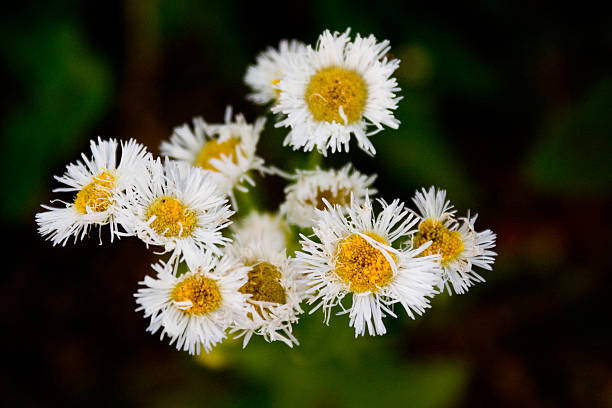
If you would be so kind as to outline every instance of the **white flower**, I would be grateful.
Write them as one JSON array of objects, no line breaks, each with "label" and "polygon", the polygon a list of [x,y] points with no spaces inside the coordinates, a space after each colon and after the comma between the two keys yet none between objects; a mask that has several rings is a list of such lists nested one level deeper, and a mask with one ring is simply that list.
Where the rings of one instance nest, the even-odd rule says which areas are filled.
[{"label": "white flower", "polygon": [[[375,154],[375,150],[368,137],[382,130],[384,125],[397,130],[400,122],[392,114],[401,98],[394,95],[400,91],[396,79],[391,76],[400,64],[396,59],[388,61],[386,55],[390,48],[388,41],[378,42],[373,35],[363,38],[358,33],[352,42],[347,29],[343,34],[326,30],[319,38],[316,49],[307,48],[300,63],[292,65],[277,85],[280,94],[278,102],[271,110],[287,116],[275,126],[291,127],[290,131],[283,144],[308,151],[316,147],[324,156],[330,148],[332,152],[348,150],[351,134],[355,134],[359,147],[371,155]],[[368,132],[368,125],[375,127],[374,131]]]},{"label": "white flower", "polygon": [[226,337],[226,330],[237,320],[243,319],[247,312],[246,296],[238,291],[246,282],[246,268],[236,264],[235,260],[225,257],[218,261],[208,253],[200,256],[187,273],[176,276],[176,264],[161,262],[151,267],[158,273],[156,278],[146,276],[142,283],[145,287],[138,290],[135,296],[139,306],[136,311],[144,310],[144,317],[151,319],[147,331],[154,333],[161,329],[160,339],[167,335],[170,339],[170,344],[176,343],[176,348],[194,354],[199,354],[202,346],[206,352]]},{"label": "white flower", "polygon": [[298,170],[294,177],[296,181],[285,188],[286,197],[279,210],[281,215],[285,216],[288,222],[303,228],[313,227],[316,217],[316,210],[322,210],[326,208],[324,199],[332,205],[338,205],[342,207],[349,205],[351,194],[358,204],[362,203],[367,195],[374,195],[377,190],[371,187],[377,175],[367,176],[353,169],[350,163],[339,170],[332,169],[328,170]]},{"label": "white flower", "polygon": [[[115,139],[105,140],[98,139],[97,144],[93,139],[90,143],[92,157],[88,158],[82,153],[82,160],[67,166],[64,176],[54,178],[68,187],[55,188],[53,192],[77,192],[72,202],[65,202],[61,200],[54,200],[62,203],[65,207],[58,208],[42,205],[47,211],[36,214],[36,218],[39,228],[39,233],[51,240],[55,244],[65,245],[70,237],[74,236],[75,242],[85,236],[92,225],[110,225],[111,241],[115,235],[119,235],[116,215],[119,208],[117,204],[117,194],[131,187],[139,179],[146,175],[148,164],[151,158],[145,147],[132,140],[119,144]],[[117,165],[117,155],[120,149],[120,157]]]},{"label": "white flower", "polygon": [[432,243],[423,254],[439,254],[441,267],[438,285],[442,290],[445,286],[451,295],[451,286],[456,294],[464,294],[474,283],[484,282],[484,278],[473,270],[474,265],[491,271],[496,253],[490,250],[495,246],[496,235],[490,230],[476,232],[474,226],[477,216],[472,217],[460,218],[458,222],[454,217],[455,212],[446,197],[446,192],[432,187],[427,191],[417,192],[413,199],[420,213],[421,221],[413,237],[413,245],[417,246],[431,241]]},{"label": "white flower", "polygon": [[225,124],[208,124],[201,118],[193,118],[193,131],[187,124],[176,128],[169,142],[162,142],[160,150],[163,155],[182,163],[199,167],[209,172],[223,194],[229,194],[234,204],[233,191],[234,187],[243,192],[249,191],[242,183],[246,182],[254,187],[254,182],[248,174],[250,170],[266,171],[263,159],[256,155],[257,144],[265,123],[265,118],[260,118],[253,124],[248,124],[243,115],[238,114],[232,123],[232,110],[229,106],[225,112]]},{"label": "white flower", "polygon": [[253,334],[262,335],[266,341],[281,341],[290,346],[299,344],[297,340],[292,333],[292,324],[298,322],[298,315],[303,312],[299,305],[305,294],[306,287],[301,276],[297,272],[285,254],[285,249],[279,250],[270,245],[268,240],[262,235],[263,239],[257,242],[253,241],[243,242],[234,236],[234,243],[228,248],[228,252],[249,268],[245,275],[248,279],[246,284],[240,288],[240,292],[251,295],[247,302],[249,306],[248,320],[236,324],[232,331],[241,333],[236,338],[244,336],[243,347],[247,345]]},{"label": "white flower", "polygon": [[221,230],[230,224],[229,218],[233,213],[227,204],[227,198],[219,193],[208,174],[200,169],[173,162],[167,159],[163,165],[159,158],[150,165],[149,175],[120,197],[124,208],[120,215],[122,224],[131,233],[136,235],[146,243],[163,247],[165,252],[172,252],[171,259],[185,260],[191,262],[200,257],[202,252],[209,250],[216,254],[222,254],[218,246],[224,245],[230,240],[222,236]]},{"label": "white flower", "polygon": [[280,217],[276,214],[260,213],[255,211],[251,211],[248,216],[232,225],[232,229],[235,239],[245,245],[252,243],[259,243],[265,240],[266,246],[274,250],[284,250],[287,246],[287,240],[288,228]]},{"label": "white flower", "polygon": [[300,62],[306,51],[306,45],[296,40],[281,40],[278,50],[270,47],[256,57],[256,64],[248,67],[244,80],[245,82],[254,92],[248,95],[249,99],[258,104],[266,104],[271,101],[277,100],[280,92],[276,86],[286,72]]},{"label": "white flower", "polygon": [[[328,324],[331,310],[339,305],[343,313],[349,313],[351,327],[355,327],[355,335],[374,334],[381,335],[387,333],[382,320],[387,314],[396,317],[392,309],[393,304],[400,303],[410,317],[422,314],[429,305],[429,298],[437,293],[433,286],[437,281],[437,256],[418,257],[427,245],[415,249],[410,247],[397,249],[391,246],[394,242],[407,234],[418,219],[397,200],[388,205],[384,200],[378,200],[382,206],[382,211],[374,217],[371,200],[367,198],[361,206],[352,200],[350,207],[343,211],[338,205],[319,212],[319,221],[313,229],[316,240],[303,236],[301,241],[303,252],[296,252],[296,268],[306,275],[315,294],[309,299],[308,304],[318,302],[310,314],[322,306]],[[352,305],[347,310],[340,301],[349,293],[352,298]]]}]

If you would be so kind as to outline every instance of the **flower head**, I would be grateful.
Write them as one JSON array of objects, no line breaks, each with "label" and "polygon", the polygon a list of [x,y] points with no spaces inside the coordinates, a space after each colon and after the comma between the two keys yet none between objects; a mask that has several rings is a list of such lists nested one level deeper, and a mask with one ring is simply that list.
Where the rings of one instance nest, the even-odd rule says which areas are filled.
[{"label": "flower head", "polygon": [[170,344],[176,343],[176,348],[194,354],[199,354],[202,347],[209,353],[213,346],[225,338],[227,329],[237,321],[243,319],[247,311],[246,296],[238,290],[246,283],[246,268],[239,265],[233,259],[226,257],[218,260],[206,252],[190,268],[188,272],[177,276],[175,264],[161,262],[152,266],[157,273],[156,278],[146,276],[135,296],[139,306],[136,311],[144,310],[144,318],[151,318],[147,331],[155,333],[161,329],[161,340],[167,335],[170,339]]},{"label": "flower head", "polygon": [[227,204],[227,198],[219,193],[216,186],[207,173],[199,169],[167,160],[163,164],[159,159],[152,163],[147,177],[135,184],[134,188],[121,196],[124,210],[120,213],[122,223],[129,232],[137,236],[147,244],[164,247],[164,252],[172,252],[172,259],[184,259],[188,262],[195,262],[205,250],[220,255],[221,251],[218,247],[226,244],[229,240],[222,236],[221,230],[230,224],[229,218],[233,213]]},{"label": "flower head", "polygon": [[235,236],[233,244],[228,248],[228,252],[250,269],[246,272],[247,282],[240,288],[240,292],[251,295],[247,302],[249,306],[248,321],[243,320],[244,324],[236,324],[234,330],[240,332],[239,337],[244,336],[243,345],[246,346],[253,334],[262,335],[266,341],[281,341],[290,346],[299,343],[292,333],[292,324],[298,322],[298,315],[303,312],[299,305],[305,294],[306,287],[301,277],[294,268],[293,263],[286,257],[284,249],[279,250],[270,245],[268,240],[262,235],[263,240],[243,242]]},{"label": "flower head", "polygon": [[288,222],[302,228],[313,227],[316,217],[316,210],[322,210],[326,208],[325,200],[332,205],[339,205],[341,208],[349,204],[352,195],[358,204],[362,203],[367,195],[372,195],[377,192],[372,186],[377,175],[367,176],[353,169],[351,163],[338,170],[320,170],[322,169],[297,171],[294,183],[288,186],[285,190],[286,197],[280,208],[281,215],[285,216]]},{"label": "flower head", "polygon": [[256,57],[256,64],[248,67],[244,81],[254,91],[247,97],[254,102],[260,104],[265,104],[278,99],[280,92],[277,86],[280,81],[286,72],[296,66],[305,54],[306,50],[306,45],[296,40],[282,40],[279,45],[278,50],[270,47]]},{"label": "flower head", "polygon": [[[348,151],[351,135],[355,135],[359,147],[371,155],[375,154],[374,147],[368,138],[386,126],[397,129],[400,123],[392,113],[401,97],[394,96],[399,90],[396,79],[391,76],[400,64],[396,59],[389,61],[386,56],[390,48],[388,41],[378,42],[373,35],[364,38],[357,34],[354,40],[350,39],[348,29],[343,34],[326,30],[320,36],[315,50],[307,48],[299,64],[293,64],[276,86],[280,92],[278,103],[271,109],[275,112],[287,116],[276,125],[292,128],[283,144],[308,151],[316,147],[324,155],[329,148],[333,152],[344,150]],[[368,125],[374,126],[376,130],[368,132]]]},{"label": "flower head", "polygon": [[[355,336],[365,334],[366,330],[370,335],[387,333],[382,318],[388,315],[395,316],[391,305],[400,303],[410,317],[422,314],[429,305],[428,297],[432,297],[436,292],[433,286],[436,282],[437,255],[419,257],[427,245],[416,248],[393,248],[394,242],[406,235],[417,220],[397,199],[388,205],[384,200],[378,200],[383,207],[378,216],[374,215],[371,200],[367,197],[363,204],[358,205],[355,200],[344,210],[337,205],[318,212],[318,222],[313,229],[315,240],[302,235],[302,251],[296,254],[297,267],[306,275],[314,294],[309,300],[308,304],[317,303],[315,310],[322,306],[328,324],[331,310],[339,305],[343,313],[349,313],[351,327],[355,328]],[[352,305],[346,310],[340,301],[347,295],[352,296]]]},{"label": "flower head", "polygon": [[91,159],[84,154],[81,161],[68,165],[63,176],[54,178],[67,187],[56,188],[53,192],[77,192],[71,203],[58,200],[65,205],[59,208],[42,205],[47,211],[36,214],[40,234],[47,237],[55,244],[65,245],[69,238],[74,236],[75,241],[84,237],[93,225],[110,225],[111,241],[115,235],[119,235],[117,215],[120,208],[117,198],[120,193],[128,189],[139,180],[146,176],[151,158],[145,147],[132,140],[119,144],[115,139],[103,140],[99,139],[90,141]]},{"label": "flower head", "polygon": [[454,217],[455,210],[446,199],[446,192],[432,187],[427,191],[424,189],[416,194],[413,200],[419,210],[421,220],[412,238],[413,246],[419,246],[431,240],[431,244],[422,254],[440,254],[440,278],[438,284],[441,288],[447,287],[449,294],[452,286],[455,293],[460,294],[465,293],[474,283],[484,282],[484,278],[473,270],[473,265],[490,270],[496,254],[491,250],[495,245],[496,235],[491,231],[476,232],[474,226],[477,216],[462,218],[457,221]]},{"label": "flower head", "polygon": [[256,155],[256,149],[260,134],[265,124],[265,118],[260,118],[253,124],[247,123],[243,115],[238,114],[232,122],[232,110],[229,106],[226,111],[224,124],[208,124],[201,118],[194,118],[192,130],[187,124],[176,128],[169,142],[162,142],[160,150],[163,155],[179,162],[198,167],[210,173],[211,177],[218,186],[220,192],[233,198],[233,189],[236,188],[246,193],[247,189],[242,183],[246,181],[250,186],[255,184],[248,172],[252,170],[265,171],[263,159]]}]

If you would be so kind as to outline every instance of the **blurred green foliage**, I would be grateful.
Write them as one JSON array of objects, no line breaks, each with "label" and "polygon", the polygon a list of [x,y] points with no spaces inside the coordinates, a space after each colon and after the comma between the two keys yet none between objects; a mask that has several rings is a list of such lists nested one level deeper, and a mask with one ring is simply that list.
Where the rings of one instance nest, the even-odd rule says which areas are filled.
[{"label": "blurred green foliage", "polygon": [[[0,51],[19,90],[19,95],[13,103],[2,125],[2,172],[19,176],[3,180],[8,185],[5,190],[12,191],[1,201],[0,212],[2,218],[23,221],[40,203],[43,191],[54,186],[51,171],[57,166],[57,161],[75,157],[78,148],[83,146],[83,136],[88,133],[107,111],[113,92],[109,64],[92,50],[77,23],[70,20],[54,20],[32,25],[3,24],[0,30]],[[89,134],[85,137],[96,137]]]},{"label": "blurred green foliage", "polygon": [[526,161],[526,170],[529,179],[539,190],[569,194],[609,194],[612,187],[612,79],[606,78],[589,89],[578,106],[568,107],[562,111],[553,113],[545,122]]},{"label": "blurred green foliage", "polygon": [[[235,354],[238,366],[245,378],[260,385],[259,389],[269,390],[270,406],[310,407],[315,406],[352,407],[365,407],[404,404],[415,407],[440,407],[451,406],[459,396],[467,380],[467,369],[461,362],[445,360],[437,361],[405,361],[397,357],[404,352],[401,343],[397,341],[398,328],[392,329],[389,336],[354,338],[354,330],[348,327],[348,315],[333,317],[329,327],[322,324],[322,311],[301,320],[297,333],[301,342],[300,346],[290,349],[281,344],[268,344],[259,339],[254,339],[247,349]],[[246,400],[244,406],[249,406]]]}]

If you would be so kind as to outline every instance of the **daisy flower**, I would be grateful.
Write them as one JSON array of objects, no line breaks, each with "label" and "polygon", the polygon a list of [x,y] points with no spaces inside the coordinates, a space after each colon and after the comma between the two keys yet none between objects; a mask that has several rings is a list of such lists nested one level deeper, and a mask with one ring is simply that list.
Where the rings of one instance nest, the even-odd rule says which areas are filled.
[{"label": "daisy flower", "polygon": [[286,187],[285,192],[286,197],[279,210],[281,215],[285,216],[288,222],[303,228],[313,227],[316,216],[316,210],[322,210],[326,208],[325,200],[332,205],[343,207],[349,204],[351,194],[358,204],[362,203],[367,195],[374,195],[378,191],[371,187],[377,175],[367,176],[353,169],[350,163],[339,170],[322,170],[318,168],[314,170],[298,170],[294,178],[296,182]]},{"label": "daisy flower", "polygon": [[[400,238],[407,235],[418,219],[397,200],[389,204],[379,198],[383,210],[375,217],[368,197],[361,206],[354,199],[345,211],[338,205],[318,212],[318,223],[313,229],[316,240],[301,235],[302,251],[296,253],[297,269],[306,275],[315,294],[309,299],[308,304],[317,304],[310,314],[322,306],[325,316],[325,324],[329,323],[331,310],[338,305],[341,309],[340,314],[348,313],[350,318],[349,325],[355,328],[355,335],[374,334],[381,335],[387,333],[382,319],[387,315],[396,316],[391,308],[393,304],[400,303],[411,318],[421,314],[429,307],[429,298],[438,292],[433,288],[437,280],[437,255],[419,256],[428,244],[416,248],[408,247],[398,249],[391,246]],[[341,304],[342,299],[350,294],[353,304],[347,309]]]},{"label": "daisy flower", "polygon": [[242,242],[235,237],[234,243],[228,248],[228,252],[249,268],[245,275],[248,281],[238,290],[242,293],[251,295],[247,302],[249,306],[248,321],[243,324],[236,324],[232,331],[241,333],[236,338],[243,337],[243,348],[247,345],[253,334],[260,335],[267,341],[281,341],[290,346],[299,344],[297,340],[292,333],[292,324],[298,322],[298,315],[303,312],[299,305],[304,296],[305,286],[301,278],[285,254],[285,250],[275,249],[265,238],[257,242],[252,241]]},{"label": "daisy flower", "polygon": [[243,319],[247,312],[246,296],[238,290],[246,283],[246,268],[238,265],[231,258],[225,257],[218,261],[208,253],[201,255],[197,262],[189,267],[189,271],[179,276],[175,273],[177,264],[161,262],[152,266],[157,273],[156,279],[148,276],[140,284],[145,287],[139,289],[135,295],[138,306],[137,311],[144,311],[144,318],[151,318],[147,330],[153,334],[161,329],[160,340],[167,335],[170,339],[170,344],[176,344],[176,349],[199,355],[202,346],[206,352],[226,337],[226,330],[237,320]]},{"label": "daisy flower", "polygon": [[194,118],[193,123],[193,129],[186,125],[176,128],[169,142],[162,142],[160,148],[161,154],[179,162],[198,167],[209,172],[222,193],[230,196],[234,205],[233,188],[245,192],[249,190],[241,183],[246,182],[251,185],[255,185],[254,180],[247,174],[251,170],[257,170],[261,172],[266,172],[263,159],[256,155],[256,147],[265,123],[265,118],[260,118],[253,124],[248,124],[243,115],[238,114],[232,122],[232,110],[229,106],[226,111],[224,124],[208,124],[201,118]]},{"label": "daisy flower", "polygon": [[71,203],[57,200],[64,205],[59,208],[42,205],[47,211],[36,214],[36,219],[40,234],[52,241],[54,245],[59,244],[65,245],[69,238],[74,236],[75,242],[87,235],[90,227],[94,225],[110,225],[111,239],[119,234],[116,216],[119,208],[117,201],[118,194],[127,189],[147,174],[147,168],[151,158],[145,147],[132,140],[119,143],[113,139],[103,141],[99,137],[97,142],[90,141],[91,159],[82,154],[82,160],[68,165],[63,176],[54,178],[67,187],[56,188],[53,192],[77,192]]},{"label": "daisy flower", "polygon": [[262,105],[278,99],[280,92],[277,86],[286,71],[299,64],[301,57],[305,55],[306,45],[296,40],[281,40],[278,50],[270,47],[256,57],[256,64],[248,67],[244,80],[247,85],[254,91],[246,97],[254,102]]},{"label": "daisy flower", "polygon": [[218,247],[226,244],[230,239],[222,237],[221,230],[230,224],[230,218],[233,213],[227,204],[227,198],[219,193],[216,186],[206,173],[196,168],[182,165],[167,159],[163,163],[158,159],[151,164],[149,176],[135,184],[134,188],[121,196],[124,209],[120,214],[122,223],[129,233],[136,235],[147,244],[164,247],[164,252],[172,252],[171,259],[184,259],[188,262],[195,262],[206,249],[220,255],[221,251]]},{"label": "daisy flower", "polygon": [[413,200],[419,211],[421,220],[412,240],[414,247],[431,241],[431,244],[422,254],[440,254],[440,278],[438,284],[441,290],[446,287],[451,295],[451,285],[456,294],[464,294],[474,283],[484,282],[484,278],[473,270],[474,265],[491,271],[496,253],[490,250],[495,247],[496,234],[489,230],[476,232],[474,226],[477,216],[462,218],[457,221],[454,217],[455,210],[446,199],[446,190],[437,190],[433,186],[427,191],[417,192]]},{"label": "daisy flower", "polygon": [[[355,135],[359,147],[371,155],[375,154],[374,147],[368,138],[383,129],[383,125],[397,130],[400,122],[392,114],[401,98],[394,95],[400,91],[396,79],[391,76],[399,65],[399,60],[387,60],[386,55],[390,48],[388,41],[378,42],[373,35],[363,38],[358,33],[353,41],[349,38],[349,29],[343,33],[324,31],[319,38],[316,49],[307,48],[302,62],[286,72],[277,85],[280,95],[272,111],[287,116],[275,126],[291,127],[290,131],[283,144],[308,151],[316,147],[324,156],[330,148],[333,153],[345,149],[348,153],[351,135]],[[367,131],[370,125],[374,127],[374,131]]]},{"label": "daisy flower", "polygon": [[259,243],[265,240],[266,246],[274,250],[284,250],[287,246],[287,240],[288,228],[278,214],[260,213],[256,211],[251,211],[248,216],[232,225],[232,229],[235,239],[243,244]]}]

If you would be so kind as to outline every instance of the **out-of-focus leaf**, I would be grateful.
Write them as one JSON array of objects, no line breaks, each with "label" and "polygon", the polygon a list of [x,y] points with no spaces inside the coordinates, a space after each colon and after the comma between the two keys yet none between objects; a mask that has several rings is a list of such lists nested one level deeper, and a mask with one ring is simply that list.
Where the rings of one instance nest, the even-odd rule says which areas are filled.
[{"label": "out-of-focus leaf", "polygon": [[403,92],[404,97],[398,108],[397,115],[402,122],[398,130],[387,129],[372,138],[374,144],[377,149],[377,160],[384,173],[380,176],[381,181],[387,180],[396,185],[399,192],[405,185],[424,186],[435,185],[448,190],[450,195],[457,200],[462,200],[471,195],[473,188],[461,165],[461,158],[456,156],[445,142],[436,126],[432,111],[432,101],[422,92]]},{"label": "out-of-focus leaf", "polygon": [[24,99],[17,101],[3,125],[2,156],[2,173],[20,175],[3,181],[9,184],[10,193],[2,200],[1,213],[3,218],[17,219],[27,216],[39,203],[49,185],[54,164],[52,160],[58,157],[69,157],[82,142],[75,142],[80,138],[85,138],[85,132],[105,113],[111,94],[111,81],[108,65],[88,47],[79,28],[70,22],[56,22],[37,26],[6,29],[13,41],[0,45],[4,58],[10,62],[9,67],[24,93]]},{"label": "out-of-focus leaf", "polygon": [[301,320],[297,334],[302,345],[293,349],[279,343],[267,344],[259,338],[253,338],[247,348],[236,356],[242,375],[259,383],[261,389],[266,389],[275,406],[289,405],[296,407],[324,406],[351,407],[404,404],[414,407],[439,407],[450,406],[459,398],[466,383],[468,373],[464,365],[453,361],[435,361],[412,363],[398,358],[400,347],[389,337],[360,337],[355,340],[353,329],[348,328],[348,316],[334,317],[330,328],[321,323],[321,314],[317,313],[313,317]]},{"label": "out-of-focus leaf", "polygon": [[548,120],[526,163],[526,173],[529,180],[538,188],[550,191],[566,193],[607,193],[612,185],[612,140],[610,136],[612,127],[612,79],[608,78],[597,85],[588,93],[582,104],[567,112],[559,112]]}]

